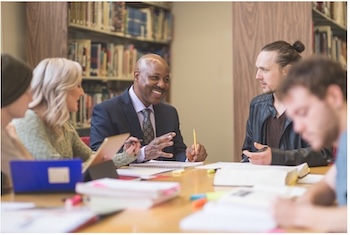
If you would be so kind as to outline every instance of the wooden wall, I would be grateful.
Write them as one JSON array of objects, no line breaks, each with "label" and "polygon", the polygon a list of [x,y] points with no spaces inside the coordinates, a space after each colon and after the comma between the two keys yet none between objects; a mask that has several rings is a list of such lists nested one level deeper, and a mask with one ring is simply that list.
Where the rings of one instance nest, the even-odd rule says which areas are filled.
[{"label": "wooden wall", "polygon": [[241,152],[242,146],[245,136],[245,128],[249,110],[249,105],[252,98],[261,93],[261,88],[255,78],[256,69],[255,62],[257,56],[263,46],[273,41],[282,40],[292,43],[297,40],[303,42],[306,48],[302,55],[310,55],[312,52],[312,6],[311,2],[233,2],[233,79],[234,131],[234,154],[233,161],[239,161],[241,157]]},{"label": "wooden wall", "polygon": [[28,32],[38,32],[36,33],[27,33],[27,39],[26,43],[27,53],[27,62],[34,68],[42,59],[50,57],[67,57],[67,35],[68,19],[67,14],[68,10],[67,6],[67,2],[26,2],[27,28]]}]

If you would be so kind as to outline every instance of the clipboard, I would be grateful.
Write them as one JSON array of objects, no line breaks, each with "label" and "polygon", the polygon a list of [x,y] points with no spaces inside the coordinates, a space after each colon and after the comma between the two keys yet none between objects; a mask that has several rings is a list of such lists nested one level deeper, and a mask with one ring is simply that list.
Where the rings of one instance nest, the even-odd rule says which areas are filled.
[{"label": "clipboard", "polygon": [[94,157],[87,162],[84,166],[81,173],[85,174],[88,169],[89,168],[100,163],[102,163],[106,161],[105,156],[106,156],[110,159],[112,159],[122,146],[130,135],[130,133],[126,133],[117,135],[114,136],[106,137],[96,152]]}]

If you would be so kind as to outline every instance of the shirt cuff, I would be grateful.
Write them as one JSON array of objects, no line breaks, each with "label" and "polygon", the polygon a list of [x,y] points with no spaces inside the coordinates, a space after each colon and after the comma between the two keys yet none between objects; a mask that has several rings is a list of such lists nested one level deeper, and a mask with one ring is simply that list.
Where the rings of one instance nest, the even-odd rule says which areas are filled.
[{"label": "shirt cuff", "polygon": [[142,147],[137,158],[137,162],[143,162],[145,158],[145,152],[144,154],[145,149],[145,145],[144,147]]}]

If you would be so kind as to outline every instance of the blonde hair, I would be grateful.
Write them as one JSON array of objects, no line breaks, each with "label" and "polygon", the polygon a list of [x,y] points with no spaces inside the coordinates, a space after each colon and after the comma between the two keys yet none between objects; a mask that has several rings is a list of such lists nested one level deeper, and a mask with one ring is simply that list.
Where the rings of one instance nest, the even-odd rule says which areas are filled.
[{"label": "blonde hair", "polygon": [[64,128],[64,124],[68,121],[70,116],[66,100],[68,91],[80,84],[82,80],[82,69],[79,63],[63,58],[48,58],[41,61],[36,67],[33,72],[33,78],[31,83],[31,87],[33,94],[33,101],[29,104],[29,108],[34,109],[32,108],[40,107],[46,109],[42,117],[44,122],[52,131],[58,135],[59,139],[63,136],[62,128]]}]

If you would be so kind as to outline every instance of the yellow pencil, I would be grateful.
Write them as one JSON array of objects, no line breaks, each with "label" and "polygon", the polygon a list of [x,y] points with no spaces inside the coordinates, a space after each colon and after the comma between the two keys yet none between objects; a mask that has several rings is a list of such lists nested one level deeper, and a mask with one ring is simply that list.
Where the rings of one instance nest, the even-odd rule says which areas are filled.
[{"label": "yellow pencil", "polygon": [[193,130],[193,135],[194,141],[195,151],[197,154],[197,146],[196,133],[194,128]]}]

